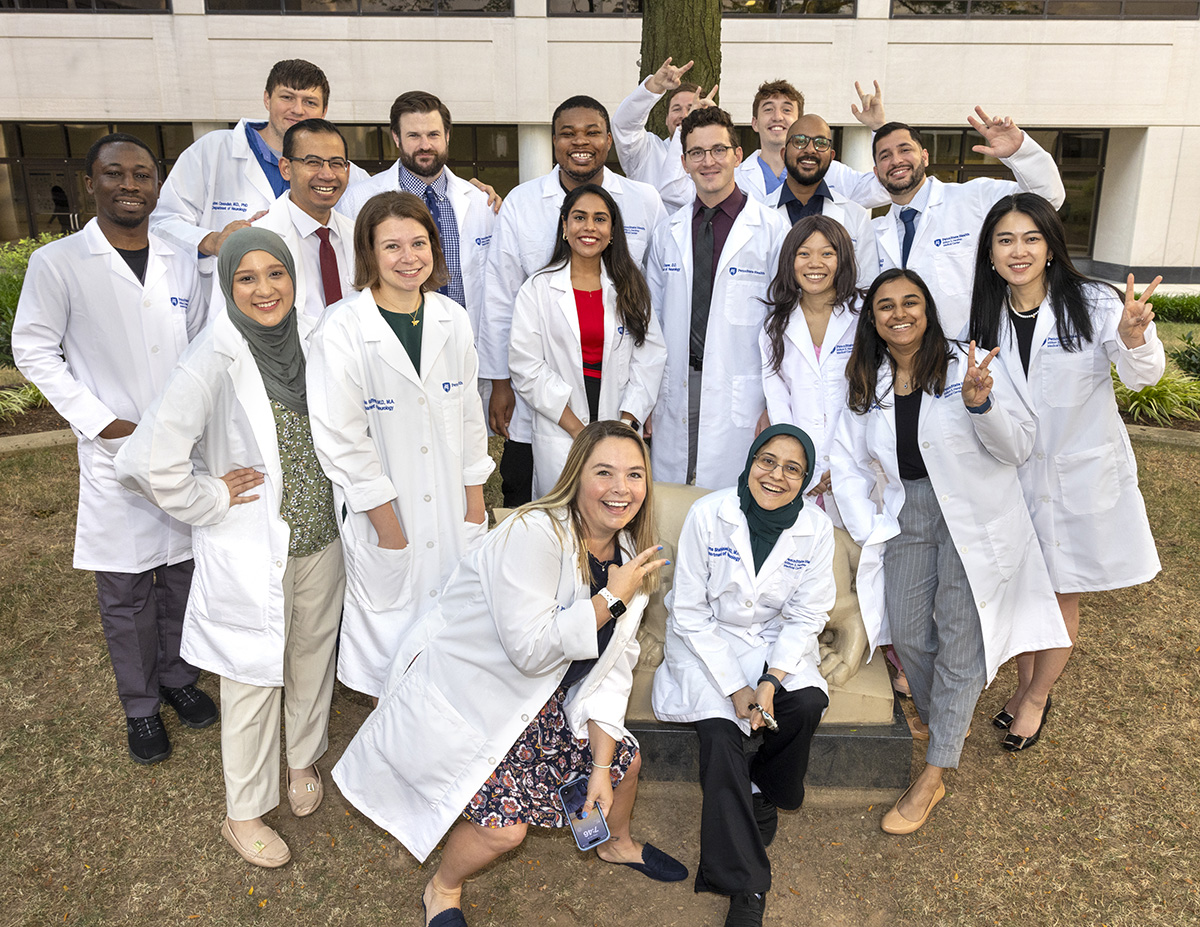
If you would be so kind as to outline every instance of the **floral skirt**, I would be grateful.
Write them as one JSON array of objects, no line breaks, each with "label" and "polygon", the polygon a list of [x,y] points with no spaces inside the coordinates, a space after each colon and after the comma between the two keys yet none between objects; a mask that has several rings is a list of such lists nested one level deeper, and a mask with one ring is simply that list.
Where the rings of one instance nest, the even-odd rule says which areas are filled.
[{"label": "floral skirt", "polygon": [[[560,685],[463,811],[462,817],[482,826],[501,827],[522,823],[546,827],[563,827],[568,823],[559,800],[558,789],[575,778],[590,776],[592,756],[588,742],[574,737],[567,723],[563,709],[568,687]],[[637,747],[622,742],[617,745],[610,773],[614,787],[622,780],[637,754]]]}]

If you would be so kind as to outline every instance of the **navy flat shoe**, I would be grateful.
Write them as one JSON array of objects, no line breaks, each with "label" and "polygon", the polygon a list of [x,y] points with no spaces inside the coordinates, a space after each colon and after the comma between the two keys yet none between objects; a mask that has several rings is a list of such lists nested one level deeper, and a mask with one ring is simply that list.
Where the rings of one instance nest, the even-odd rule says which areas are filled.
[{"label": "navy flat shoe", "polygon": [[[662,882],[675,882],[685,880],[688,875],[688,870],[682,863],[647,842],[643,845],[642,858],[642,863],[619,863],[641,873],[649,878]],[[438,927],[452,927],[452,925],[438,925]],[[430,927],[435,927],[431,922]]]},{"label": "navy flat shoe", "polygon": [[[460,908],[451,908],[443,911],[432,918],[428,923],[428,927],[468,927],[464,914]],[[423,922],[427,913],[426,906],[422,898],[422,903]]]}]

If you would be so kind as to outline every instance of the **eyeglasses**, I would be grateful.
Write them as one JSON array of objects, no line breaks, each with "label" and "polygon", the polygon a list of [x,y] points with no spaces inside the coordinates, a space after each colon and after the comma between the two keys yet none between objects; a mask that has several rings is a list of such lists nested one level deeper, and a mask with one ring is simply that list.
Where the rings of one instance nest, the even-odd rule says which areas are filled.
[{"label": "eyeglasses", "polygon": [[794,149],[798,151],[802,151],[811,143],[814,149],[819,152],[823,152],[829,150],[832,146],[833,142],[831,138],[820,136],[810,136],[802,134],[797,134],[792,136],[788,140],[788,144]]},{"label": "eyeglasses", "polygon": [[722,163],[733,149],[730,145],[715,145],[707,149],[698,147],[688,149],[684,154],[688,161],[697,164],[703,162],[706,155],[711,154],[714,161]]},{"label": "eyeglasses", "polygon": [[765,473],[773,473],[777,468],[781,468],[785,477],[791,481],[798,481],[803,480],[805,473],[804,469],[793,463],[782,463],[769,454],[760,454],[754,458],[756,466]]},{"label": "eyeglasses", "polygon": [[319,171],[326,163],[332,171],[340,173],[348,170],[350,163],[347,159],[338,157],[325,159],[314,155],[311,155],[301,159],[293,158],[287,158],[290,162],[303,164],[307,168],[314,171]]}]

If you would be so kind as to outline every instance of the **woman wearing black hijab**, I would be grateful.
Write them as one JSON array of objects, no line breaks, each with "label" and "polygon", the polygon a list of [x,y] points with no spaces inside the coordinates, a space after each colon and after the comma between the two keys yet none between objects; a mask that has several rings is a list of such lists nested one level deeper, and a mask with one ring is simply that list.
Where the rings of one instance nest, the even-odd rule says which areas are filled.
[{"label": "woman wearing black hijab", "polygon": [[272,231],[249,227],[232,233],[222,248],[216,267],[225,303],[181,359],[158,401],[146,414],[116,459],[120,482],[194,529],[195,574],[184,622],[181,653],[190,663],[221,676],[221,744],[227,806],[221,834],[248,863],[267,868],[282,866],[292,858],[286,842],[261,817],[279,804],[280,722],[286,727],[287,795],[293,816],[313,814],[323,798],[323,784],[316,763],[325,751],[334,673],[334,652],[344,588],[342,553],[334,516],[332,489],[316,458],[309,426],[304,355],[294,307],[294,261],[282,239]]},{"label": "woman wearing black hijab", "polygon": [[811,438],[796,426],[781,424],[766,428],[752,444],[737,487],[707,495],[692,506],[681,532],[673,588],[666,601],[669,612],[663,662],[654,677],[653,710],[661,720],[694,723],[701,742],[700,779],[704,793],[697,889],[730,896],[726,927],[760,926],[772,875],[766,852],[777,827],[777,807],[793,810],[801,805],[811,739],[828,703],[827,686],[819,671],[818,636],[835,601],[833,525],[816,505],[805,505],[803,491],[812,481],[815,455]]}]

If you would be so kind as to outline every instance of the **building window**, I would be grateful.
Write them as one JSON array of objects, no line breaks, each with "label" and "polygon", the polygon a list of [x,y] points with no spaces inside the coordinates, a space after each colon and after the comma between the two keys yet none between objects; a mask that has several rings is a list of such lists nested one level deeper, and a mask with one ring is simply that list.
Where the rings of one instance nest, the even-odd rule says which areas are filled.
[{"label": "building window", "polygon": [[513,16],[513,0],[206,0],[205,4],[207,13],[239,14],[342,15],[450,15]]},{"label": "building window", "polygon": [[191,123],[7,123],[0,123],[0,240],[13,240],[46,232],[75,232],[94,216],[94,202],[84,189],[84,157],[91,144],[111,131],[127,133],[144,141],[157,156],[161,176],[165,177],[177,157],[194,140]]},{"label": "building window", "polygon": [[11,11],[32,12],[43,11],[66,12],[84,12],[119,13],[124,12],[145,13],[160,12],[169,13],[172,9],[170,0],[0,0],[0,11]]},{"label": "building window", "polygon": [[[735,16],[746,14],[764,14],[772,16],[823,16],[854,17],[856,13],[856,0],[721,0],[722,15]],[[587,15],[640,16],[642,12],[642,0],[547,0],[547,14],[552,16]]]},{"label": "building window", "polygon": [[984,17],[1001,16],[1052,19],[1190,19],[1200,17],[1200,0],[892,0],[891,14],[893,18],[930,15],[954,17]]},{"label": "building window", "polygon": [[[1027,134],[1053,156],[1060,169],[1067,197],[1059,212],[1065,226],[1069,251],[1074,256],[1086,257],[1091,255],[1106,155],[1108,130],[1042,129],[1026,129]],[[977,177],[991,177],[1012,180],[1012,174],[999,160],[973,152],[971,147],[982,143],[981,137],[971,129],[920,128],[930,160],[928,173],[945,182],[965,182]]]}]

